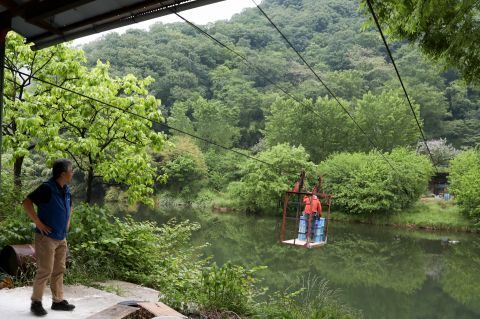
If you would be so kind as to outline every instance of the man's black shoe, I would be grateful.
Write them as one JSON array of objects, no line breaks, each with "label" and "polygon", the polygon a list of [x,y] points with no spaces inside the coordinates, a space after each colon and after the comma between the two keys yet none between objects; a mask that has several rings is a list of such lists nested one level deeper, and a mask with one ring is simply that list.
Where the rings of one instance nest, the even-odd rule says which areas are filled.
[{"label": "man's black shoe", "polygon": [[31,312],[36,316],[43,316],[47,315],[47,311],[43,308],[42,303],[43,302],[37,301],[32,301],[31,306]]},{"label": "man's black shoe", "polygon": [[52,302],[51,310],[69,311],[72,311],[75,307],[74,305],[70,304],[65,300],[64,300],[60,302]]}]

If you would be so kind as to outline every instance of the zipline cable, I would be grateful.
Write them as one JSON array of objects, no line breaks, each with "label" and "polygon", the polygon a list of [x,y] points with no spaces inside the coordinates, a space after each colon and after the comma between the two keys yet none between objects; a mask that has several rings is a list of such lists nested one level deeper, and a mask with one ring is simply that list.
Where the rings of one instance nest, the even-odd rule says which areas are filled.
[{"label": "zipline cable", "polygon": [[[259,10],[262,14],[270,23],[282,37],[289,46],[294,50],[297,55],[309,69],[314,75],[320,83],[324,86],[327,91],[334,99],[353,122],[355,125],[366,138],[370,145],[377,149],[382,149],[377,146],[378,142],[375,136],[370,136],[365,132],[347,109],[340,101],[336,95],[331,90],[320,77],[317,73],[293,45],[278,27],[258,4],[255,0],[251,0]],[[380,152],[381,157],[383,158],[394,171],[398,173],[398,172],[395,168],[385,156]],[[370,139],[372,138],[376,141],[374,142]]]},{"label": "zipline cable", "polygon": [[[361,132],[367,137],[367,141],[375,148],[380,149],[375,143],[371,141],[369,137],[363,129],[359,125],[345,107],[341,103],[336,96],[324,83],[316,73],[303,58],[300,54],[293,46],[278,28],[275,26],[278,32],[280,32],[284,38],[308,66],[335,99],[337,102],[347,114]],[[214,41],[214,42],[230,51],[244,60],[246,64],[250,66],[252,65],[246,58],[246,57],[224,44],[204,30],[194,24],[173,10],[171,10],[174,14],[205,36]],[[400,174],[398,171],[382,152],[379,152],[380,157],[387,163],[392,170],[397,174],[394,176],[398,179]],[[402,191],[408,196],[409,194],[405,187],[402,184],[401,187]],[[321,118],[320,114],[316,113],[313,109],[311,109],[313,113],[317,114]],[[259,69],[255,65],[251,66],[257,70]],[[254,2],[258,8],[263,12],[259,6]],[[293,98],[298,102],[305,106],[306,105]],[[288,95],[291,95],[283,90],[282,91]],[[261,68],[259,74],[263,74]],[[267,16],[267,19],[273,23]],[[267,80],[269,78],[263,77]],[[275,83],[273,84],[278,87]]]},{"label": "zipline cable", "polygon": [[390,49],[387,43],[386,39],[379,23],[370,0],[366,0],[368,6],[382,39],[390,59],[392,63],[402,88],[405,96],[408,102],[409,107],[415,120],[416,124],[421,135],[424,143],[433,165],[438,175],[438,170],[436,164],[437,164],[434,160],[425,136],[411,102],[408,94],[401,77]]},{"label": "zipline cable", "polygon": [[249,61],[245,56],[229,46],[219,40],[181,15],[177,12],[171,8],[171,10],[174,14],[196,30],[222,47],[226,49],[232,53],[237,56],[249,67],[255,70],[260,77],[264,79],[271,84],[281,91],[287,96],[291,98],[301,105],[308,109],[313,113],[317,115],[322,122],[329,127],[329,123],[324,119],[322,115],[317,112],[314,108],[307,104],[306,104],[280,86],[271,79],[265,75],[266,72]]},{"label": "zipline cable", "polygon": [[[87,99],[104,105],[111,108],[116,109],[120,111],[131,115],[151,122],[169,129],[189,136],[215,146],[225,150],[233,152],[237,154],[267,165],[277,170],[281,170],[273,164],[262,160],[244,153],[238,151],[232,148],[227,147],[202,137],[173,127],[155,120],[151,119],[147,117],[128,110],[122,108],[112,104],[98,99],[59,85],[54,83],[20,71],[5,65],[5,68],[15,73],[30,77],[30,78],[35,80],[60,89],[69,92]],[[14,82],[13,80],[9,79],[10,81]]]}]

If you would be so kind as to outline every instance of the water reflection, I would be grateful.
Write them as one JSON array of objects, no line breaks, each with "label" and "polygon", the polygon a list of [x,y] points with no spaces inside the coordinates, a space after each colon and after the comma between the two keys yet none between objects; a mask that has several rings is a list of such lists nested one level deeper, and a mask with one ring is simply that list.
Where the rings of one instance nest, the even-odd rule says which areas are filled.
[{"label": "water reflection", "polygon": [[[205,249],[205,254],[212,257],[219,265],[229,261],[247,266],[265,265],[269,268],[263,271],[264,283],[272,291],[285,289],[297,285],[302,277],[317,276],[328,280],[332,288],[339,288],[346,303],[363,312],[366,318],[480,318],[480,236],[464,234],[431,233],[363,225],[343,224],[331,224],[328,245],[315,249],[306,249],[278,244],[278,221],[274,219],[191,211],[173,212],[162,212],[143,209],[135,214],[136,219],[154,219],[161,223],[173,217],[200,222],[202,228],[193,239],[199,243],[210,242],[210,246]],[[447,238],[460,241],[455,245],[448,244]]]}]

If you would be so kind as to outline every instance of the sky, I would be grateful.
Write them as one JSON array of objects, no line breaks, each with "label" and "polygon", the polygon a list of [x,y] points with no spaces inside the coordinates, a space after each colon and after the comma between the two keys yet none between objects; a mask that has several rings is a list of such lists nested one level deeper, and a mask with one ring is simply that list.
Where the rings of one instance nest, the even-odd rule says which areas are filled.
[{"label": "sky", "polygon": [[[182,16],[196,24],[202,25],[220,20],[226,20],[231,18],[234,14],[239,13],[245,8],[254,7],[254,3],[250,0],[226,0],[220,2],[198,8],[180,12]],[[81,45],[96,40],[104,35],[112,32],[123,33],[128,29],[141,29],[148,30],[149,26],[157,22],[167,23],[182,22],[182,20],[173,14],[162,17],[119,28],[112,30],[84,37],[73,41],[73,46]],[[258,0],[255,2],[259,3],[262,2]]]}]

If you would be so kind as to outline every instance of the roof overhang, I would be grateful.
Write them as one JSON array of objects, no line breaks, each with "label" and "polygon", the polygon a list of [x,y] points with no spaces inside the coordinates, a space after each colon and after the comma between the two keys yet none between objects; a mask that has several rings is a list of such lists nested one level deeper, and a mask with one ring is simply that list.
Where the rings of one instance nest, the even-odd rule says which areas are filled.
[{"label": "roof overhang", "polygon": [[121,0],[73,0],[69,1],[47,0],[0,0],[0,28],[6,28],[14,31],[25,37],[28,42],[34,42],[33,49],[41,49],[56,44],[93,34],[144,21],[169,14],[210,4],[225,0],[171,0],[157,1]]}]

